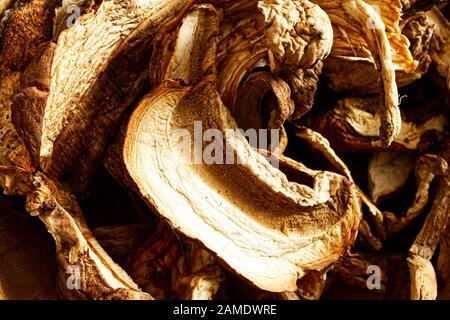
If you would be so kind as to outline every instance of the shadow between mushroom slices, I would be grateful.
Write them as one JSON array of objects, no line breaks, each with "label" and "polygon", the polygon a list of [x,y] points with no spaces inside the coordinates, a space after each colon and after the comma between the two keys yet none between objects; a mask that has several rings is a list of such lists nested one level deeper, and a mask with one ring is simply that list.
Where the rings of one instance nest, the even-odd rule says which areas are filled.
[{"label": "shadow between mushroom slices", "polygon": [[[313,171],[290,159],[290,166],[301,175],[302,171],[312,177],[312,186],[305,185],[289,181],[284,173],[273,167],[267,159],[251,147],[239,131],[230,132],[238,127],[211,82],[205,81],[194,87],[183,87],[173,81],[167,81],[142,100],[129,121],[124,146],[123,156],[127,170],[147,203],[166,219],[176,229],[187,236],[202,243],[238,274],[260,288],[268,291],[279,292],[297,290],[296,281],[311,270],[321,270],[340,258],[354,242],[361,217],[359,203],[354,186],[345,177],[328,172]],[[209,128],[216,128],[223,134],[214,141],[226,147],[215,150],[215,156],[225,156],[232,154],[236,164],[206,164],[202,161],[192,161],[191,155],[200,152],[186,136],[194,137],[194,127],[200,120],[204,131]],[[201,152],[212,146],[202,141]],[[185,130],[181,136],[179,129]]]}]

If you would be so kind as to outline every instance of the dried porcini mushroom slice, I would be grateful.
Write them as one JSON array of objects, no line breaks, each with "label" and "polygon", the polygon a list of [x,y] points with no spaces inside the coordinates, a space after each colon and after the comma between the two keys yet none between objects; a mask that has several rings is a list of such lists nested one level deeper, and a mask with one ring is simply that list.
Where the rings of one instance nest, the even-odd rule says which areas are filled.
[{"label": "dried porcini mushroom slice", "polygon": [[56,253],[58,265],[58,274],[57,279],[59,292],[64,298],[73,299],[130,299],[145,300],[152,299],[149,295],[140,291],[138,287],[128,275],[117,265],[113,262],[100,246],[91,233],[73,196],[64,192],[43,174],[38,173],[33,179],[34,190],[27,195],[26,209],[32,215],[37,215],[53,236],[56,243]]},{"label": "dried porcini mushroom slice", "polygon": [[[382,145],[389,146],[400,133],[402,123],[399,106],[399,100],[397,86],[395,80],[395,73],[391,48],[387,35],[384,31],[385,26],[379,15],[375,11],[372,7],[361,0],[343,2],[342,6],[347,13],[356,21],[360,23],[364,31],[367,31],[367,43],[372,52],[375,63],[381,74],[382,81],[381,90],[381,96],[384,101],[379,113],[381,118],[381,124],[379,133]],[[373,26],[369,28],[368,23],[369,19],[372,19]]]},{"label": "dried porcini mushroom slice", "polygon": [[292,98],[295,103],[295,109],[290,118],[292,120],[297,120],[311,110],[315,99],[320,75],[323,67],[323,62],[318,62],[315,66],[309,69],[299,69],[292,71],[290,71],[280,75],[289,85],[292,93]]},{"label": "dried porcini mushroom slice", "polygon": [[[341,256],[353,242],[360,217],[356,195],[351,183],[342,176],[326,172],[316,172],[312,177],[312,186],[291,182],[251,147],[240,132],[236,132],[237,126],[222,102],[212,83],[204,82],[193,88],[184,88],[173,82],[166,82],[142,100],[129,121],[123,155],[127,169],[143,196],[177,230],[189,237],[198,240],[240,275],[262,289],[278,292],[295,290],[297,279],[302,277],[308,270],[321,270]],[[189,136],[194,137],[194,129],[199,130],[215,128],[223,135],[214,139],[229,151],[218,149],[201,142],[199,148],[215,149],[212,163],[219,163],[208,165],[198,158],[198,150],[193,152],[197,160],[190,158],[194,143],[181,141]],[[235,165],[221,164],[217,157],[225,159],[227,154],[237,160]],[[214,216],[209,215],[213,209]]]},{"label": "dried porcini mushroom slice", "polygon": [[430,261],[438,245],[441,238],[444,234],[450,220],[450,196],[448,191],[450,187],[450,179],[448,173],[439,180],[439,189],[430,212],[426,219],[424,226],[415,240],[409,251],[408,264],[410,269],[411,281],[411,300],[432,300],[436,299],[438,292],[438,288],[436,274],[433,265]]},{"label": "dried porcini mushroom slice", "polygon": [[166,223],[161,222],[156,231],[136,251],[130,258],[126,268],[135,281],[147,292],[157,299],[210,300],[218,296],[224,280],[224,275],[216,260],[205,250],[194,244],[190,244],[181,240],[174,231]]},{"label": "dried porcini mushroom slice", "polygon": [[413,155],[406,153],[391,152],[393,153],[379,153],[373,155],[369,163],[368,173],[369,175],[369,193],[374,203],[378,204],[382,198],[392,194],[401,189],[406,183],[410,175],[414,171],[415,158]]},{"label": "dried porcini mushroom slice", "polygon": [[[326,75],[329,80],[329,86],[333,91],[350,93],[359,95],[374,94],[379,92],[380,84],[381,80],[378,73],[371,63],[365,60],[356,60],[342,59],[334,56],[325,62]],[[431,42],[434,32],[434,26],[427,20],[425,12],[416,16],[412,16],[400,24],[402,34],[407,37],[409,44],[409,51],[416,65],[414,71],[406,70],[394,62],[396,74],[396,82],[399,87],[403,87],[411,83],[426,73],[432,60],[430,54]],[[394,60],[402,61],[394,56]],[[409,55],[408,50],[404,53]]]},{"label": "dried porcini mushroom slice", "polygon": [[[409,45],[408,39],[402,34],[400,26],[402,10],[402,5],[400,0],[391,1],[387,0],[343,1],[315,0],[314,3],[317,3],[328,15],[331,21],[334,32],[333,46],[331,56],[339,59],[353,61],[359,61],[364,60],[373,63],[378,50],[378,48],[372,48],[367,32],[378,28],[380,32],[386,33],[393,55],[392,59],[395,69],[409,72],[414,71],[417,64],[413,59],[408,49]],[[358,20],[356,15],[361,14],[363,19],[357,23],[348,23],[348,19],[349,15]],[[365,15],[368,19],[364,18]]]},{"label": "dried porcini mushroom slice", "polygon": [[51,1],[34,0],[26,3],[17,2],[16,6],[9,10],[1,33],[0,42],[0,165],[16,165],[29,170],[33,170],[28,153],[23,146],[23,141],[18,135],[12,123],[12,111],[13,99],[15,92],[20,86],[20,78],[30,62],[38,53],[38,46],[49,39],[51,32],[51,24],[52,8]]},{"label": "dried porcini mushroom slice", "polygon": [[287,144],[287,136],[283,126],[285,122],[291,115],[294,111],[295,105],[291,97],[291,91],[287,83],[283,80],[273,76],[270,72],[254,72],[244,81],[240,88],[231,112],[240,129],[246,130],[251,129],[258,130],[263,129],[278,130],[277,141],[268,141],[267,146],[252,146],[256,148],[263,148],[274,151],[282,152]]},{"label": "dried porcini mushroom slice", "polygon": [[445,175],[448,169],[448,165],[445,160],[437,156],[429,154],[427,154],[420,157],[417,161],[415,167],[415,174],[418,187],[413,205],[409,208],[405,214],[399,217],[393,214],[386,214],[386,224],[388,231],[391,236],[396,234],[402,230],[424,212],[429,199],[429,193],[430,185],[437,175],[438,176]]},{"label": "dried porcini mushroom slice", "polygon": [[[382,98],[381,109],[377,111],[381,116],[381,125],[378,130],[382,145],[389,146],[400,132],[401,124],[395,69],[395,62],[400,63],[408,72],[415,68],[415,64],[408,49],[408,40],[401,33],[399,25],[401,8],[400,1],[394,1],[393,5],[390,1],[366,1],[361,0],[332,2],[331,1],[316,1],[328,14],[335,30],[335,39],[331,56],[349,60],[365,59],[374,64],[380,73],[381,80],[380,93]],[[356,23],[348,23],[347,16]],[[375,10],[371,3],[379,9],[380,13]]]},{"label": "dried porcini mushroom slice", "polygon": [[442,114],[436,114],[424,115],[422,123],[416,123],[403,117],[401,130],[391,146],[387,148],[380,145],[378,139],[378,128],[381,122],[380,117],[377,113],[378,105],[379,101],[377,97],[370,97],[368,98],[346,98],[339,100],[333,108],[324,115],[315,115],[308,120],[308,125],[328,138],[333,148],[337,152],[362,152],[393,151],[403,151],[410,150],[425,151],[429,146],[433,133],[442,134],[448,125],[448,119]]},{"label": "dried porcini mushroom slice", "polygon": [[175,44],[175,47],[165,73],[165,79],[172,79],[181,80],[188,84],[196,84],[209,75],[213,81],[216,77],[216,73],[215,60],[218,37],[219,23],[217,14],[213,6],[209,5],[198,5],[185,15],[179,29]]},{"label": "dried porcini mushroom slice", "polygon": [[[351,172],[347,166],[331,147],[329,141],[319,133],[305,127],[295,125],[291,123],[287,123],[287,128],[292,141],[295,138],[300,139],[308,143],[312,148],[314,150],[322,155],[323,159],[326,159],[333,168],[334,171],[345,176],[349,181],[354,182]],[[375,223],[375,226],[379,235],[383,238],[385,237],[384,215],[371,201],[357,185],[357,192],[361,200],[363,205],[371,215]],[[372,248],[378,250],[382,247],[380,240],[372,234],[368,222],[363,219],[360,225],[360,236],[362,236],[366,242],[370,244]]]},{"label": "dried porcini mushroom slice", "polygon": [[[53,58],[49,61],[43,58],[36,63],[49,66],[41,66],[42,70],[49,70],[44,76],[50,79],[48,90],[40,90],[35,98],[41,106],[39,116],[40,122],[23,128],[26,132],[23,137],[33,139],[27,144],[35,146],[39,149],[38,157],[32,160],[53,178],[68,183],[74,192],[79,192],[84,190],[95,167],[96,162],[105,149],[106,141],[125,111],[134,101],[143,89],[146,75],[144,67],[149,54],[148,47],[159,26],[182,9],[185,1],[151,0],[138,1],[134,0],[118,1],[104,0],[95,11],[91,11],[81,17],[74,26],[61,32],[53,46]],[[32,100],[18,100],[18,110],[26,109],[24,103],[33,105]],[[34,135],[42,127],[42,133],[38,139]],[[29,89],[26,85],[21,94],[25,94]],[[20,112],[16,118],[22,117]]]}]

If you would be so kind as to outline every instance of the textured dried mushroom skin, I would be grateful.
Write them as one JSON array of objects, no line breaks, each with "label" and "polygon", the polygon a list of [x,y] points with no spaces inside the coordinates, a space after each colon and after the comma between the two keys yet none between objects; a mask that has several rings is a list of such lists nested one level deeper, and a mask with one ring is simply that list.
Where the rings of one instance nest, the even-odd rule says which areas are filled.
[{"label": "textured dried mushroom skin", "polygon": [[[81,17],[74,26],[61,32],[55,45],[54,56],[51,62],[50,88],[42,117],[42,136],[33,145],[40,145],[40,156],[39,163],[43,170],[53,178],[67,182],[76,193],[84,190],[99,158],[105,149],[106,141],[125,111],[134,101],[143,89],[146,75],[144,67],[149,55],[148,46],[157,31],[159,26],[182,9],[184,1],[149,0],[141,1],[132,0],[120,1],[106,0],[94,11],[90,11]],[[28,127],[24,130],[35,130]]]},{"label": "textured dried mushroom skin", "polygon": [[402,128],[399,135],[396,138],[391,146],[387,148],[380,145],[377,138],[378,134],[378,128],[380,124],[380,117],[376,112],[378,102],[378,98],[345,98],[338,101],[335,107],[325,115],[315,116],[309,119],[309,126],[322,134],[329,139],[333,148],[337,152],[367,152],[400,151],[412,150],[423,151],[427,150],[433,141],[433,134],[442,134],[449,122],[444,115],[424,115],[424,123],[416,123],[403,119]]},{"label": "textured dried mushroom skin", "polygon": [[413,155],[406,153],[397,153],[378,153],[373,155],[369,163],[368,173],[369,175],[369,193],[374,203],[378,204],[383,197],[390,195],[400,190],[406,183],[410,175],[414,171],[415,158]]},{"label": "textured dried mushroom skin", "polygon": [[246,130],[251,129],[258,130],[262,129],[279,130],[280,137],[275,141],[268,141],[266,148],[269,150],[282,152],[287,144],[287,136],[283,126],[285,122],[293,113],[295,109],[294,101],[291,98],[291,91],[288,84],[283,80],[267,72],[260,71],[253,73],[247,77],[240,87],[236,98],[235,103],[231,109],[231,112],[239,128]]},{"label": "textured dried mushroom skin", "polygon": [[20,72],[14,72],[6,76],[0,77],[0,163],[3,165],[13,165],[10,155],[21,143],[21,141],[11,121],[11,111],[12,99],[14,90],[20,86]]},{"label": "textured dried mushroom skin", "polygon": [[268,49],[270,65],[273,72],[278,72],[284,69],[299,68],[309,69],[325,59],[330,53],[333,43],[333,31],[330,20],[326,14],[319,6],[308,0],[293,1],[275,0],[263,0],[258,3],[258,7],[264,16],[265,29],[264,32]]},{"label": "textured dried mushroom skin", "polygon": [[186,242],[182,241],[177,235],[167,224],[162,222],[152,236],[147,239],[136,251],[130,258],[127,264],[127,269],[135,281],[147,292],[157,299],[166,299],[209,300],[215,297],[222,285],[224,278],[223,271],[219,268],[215,259],[207,252],[194,244],[190,245]]},{"label": "textured dried mushroom skin", "polygon": [[292,98],[295,103],[295,110],[291,116],[291,120],[297,120],[311,110],[315,100],[319,78],[321,74],[323,66],[323,62],[318,62],[315,66],[309,69],[299,69],[282,74],[281,77],[288,83],[292,93]]},{"label": "textured dried mushroom skin", "polygon": [[36,55],[37,47],[43,42],[47,41],[51,34],[52,1],[48,0],[34,0],[25,3],[21,3],[17,6],[13,8],[9,14],[2,34],[0,46],[0,69],[1,73],[6,73],[10,71],[23,71],[27,66],[31,59]]},{"label": "textured dried mushroom skin", "polygon": [[445,175],[439,178],[439,190],[434,200],[431,210],[426,219],[423,227],[410,249],[410,253],[418,255],[429,260],[432,258],[441,238],[444,234],[450,218],[450,197],[449,193],[450,185],[450,179],[448,173]]},{"label": "textured dried mushroom skin", "polygon": [[21,89],[19,93],[15,95],[12,108],[12,121],[17,131],[23,140],[26,147],[30,155],[32,165],[35,170],[39,166],[39,162],[42,131],[42,122],[51,82],[51,71],[50,67],[54,55],[55,45],[51,42],[40,44],[36,56],[24,72],[21,79]]},{"label": "textured dried mushroom skin", "polygon": [[[330,21],[320,7],[308,1],[273,1],[240,1],[231,5],[227,2],[218,5],[222,10],[224,19],[220,23],[219,43],[217,52],[218,88],[223,100],[226,105],[233,106],[240,85],[253,68],[258,67],[260,62],[267,60],[272,72],[277,73],[284,71],[288,73],[293,73],[292,77],[304,77],[310,80],[301,87],[296,83],[294,94],[300,95],[299,91],[311,89],[315,91],[315,77],[311,72],[320,72],[321,61],[327,57],[331,49],[333,36]],[[304,97],[296,117],[311,107],[308,97]],[[306,70],[304,75],[300,75],[299,69]],[[239,9],[245,9],[246,14],[242,15]]]},{"label": "textured dried mushroom skin", "polygon": [[[429,23],[425,13],[421,13],[413,18],[408,19],[403,23],[402,32],[408,39],[410,43],[410,50],[413,57],[418,63],[417,67],[413,75],[401,71],[400,75],[406,78],[411,77],[411,83],[414,79],[427,72],[429,66],[432,61],[430,54],[431,44],[435,31],[435,26]],[[402,80],[408,83],[408,81]]]},{"label": "textured dried mushroom skin", "polygon": [[179,29],[174,51],[167,67],[165,79],[180,80],[187,84],[196,84],[206,77],[210,76],[213,81],[216,77],[215,59],[219,28],[219,22],[216,10],[210,5],[200,5],[194,7],[184,18]]},{"label": "textured dried mushroom skin", "polygon": [[[54,238],[56,245],[56,253],[58,265],[58,274],[57,279],[59,292],[64,298],[71,299],[130,299],[145,300],[152,299],[149,295],[140,291],[138,287],[128,275],[117,265],[111,259],[96,241],[86,224],[74,197],[64,192],[45,176],[39,173],[34,178],[33,183],[35,187],[27,196],[26,210],[32,215],[38,215],[40,219]],[[75,279],[79,276],[79,280]]]},{"label": "textured dried mushroom skin", "polygon": [[51,22],[52,10],[51,1],[34,0],[26,3],[18,3],[14,8],[10,9],[1,32],[0,45],[0,156],[0,165],[17,165],[32,170],[28,154],[22,146],[23,142],[17,133],[12,122],[12,111],[13,99],[15,92],[20,86],[20,80],[22,73],[28,65],[30,61],[38,52],[38,45],[49,39],[51,32]]},{"label": "textured dried mushroom skin", "polygon": [[415,166],[415,174],[418,187],[417,188],[415,199],[412,205],[403,216],[399,217],[393,214],[386,214],[386,224],[388,231],[391,236],[397,234],[423,213],[429,200],[429,193],[430,185],[437,175],[438,176],[445,175],[448,168],[447,162],[443,159],[437,156],[429,154],[425,154],[418,159]]},{"label": "textured dried mushroom skin", "polygon": [[[180,150],[177,139],[174,135],[177,129],[184,128],[192,135],[195,121],[202,121],[203,129],[216,128],[224,134],[227,129],[237,129],[236,125],[212,84],[205,82],[192,89],[182,87],[172,82],[167,82],[142,100],[129,122],[124,149],[124,160],[129,173],[145,198],[177,230],[191,238],[198,240],[239,274],[261,288],[274,292],[291,291],[296,288],[296,281],[308,270],[320,270],[336,260],[353,242],[360,217],[356,197],[351,183],[342,176],[325,172],[314,172],[312,187],[289,182],[284,174],[273,168],[265,158],[252,149],[239,131],[222,141],[242,164],[230,165],[216,165],[194,164],[184,149]],[[215,212],[215,216],[209,216],[211,211]],[[188,150],[194,146],[190,142]],[[263,205],[261,195],[265,195]]]},{"label": "textured dried mushroom skin", "polygon": [[435,300],[437,296],[438,285],[434,268],[430,261],[421,257],[416,255],[412,255],[407,259],[410,272],[411,281],[410,292],[410,300]]}]

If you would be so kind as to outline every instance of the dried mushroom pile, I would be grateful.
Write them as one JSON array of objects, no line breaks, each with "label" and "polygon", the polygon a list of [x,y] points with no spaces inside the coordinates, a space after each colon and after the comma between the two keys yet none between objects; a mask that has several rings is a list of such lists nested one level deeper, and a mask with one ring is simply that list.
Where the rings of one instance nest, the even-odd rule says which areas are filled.
[{"label": "dried mushroom pile", "polygon": [[[4,190],[0,198],[0,299],[215,299],[232,298],[269,299],[450,299],[449,173],[450,7],[447,1],[401,0],[57,0],[0,0],[0,187]],[[255,146],[243,130],[277,133]],[[232,163],[200,161],[206,151],[215,160],[232,159]]]}]

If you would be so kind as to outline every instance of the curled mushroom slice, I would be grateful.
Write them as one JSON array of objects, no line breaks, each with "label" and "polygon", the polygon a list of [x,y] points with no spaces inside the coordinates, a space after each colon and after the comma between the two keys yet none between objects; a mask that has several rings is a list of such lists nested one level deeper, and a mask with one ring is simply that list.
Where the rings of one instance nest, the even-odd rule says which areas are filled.
[{"label": "curled mushroom slice", "polygon": [[[315,151],[320,153],[330,164],[335,172],[345,176],[349,181],[354,182],[351,172],[347,166],[331,147],[329,141],[319,133],[305,127],[295,125],[288,122],[286,126],[290,136],[307,142]],[[356,185],[357,192],[364,206],[370,214],[375,224],[377,232],[381,238],[385,238],[386,236],[383,213],[376,207],[365,193]],[[371,232],[369,223],[364,218],[360,225],[360,235],[363,239],[363,241],[368,243],[372,248],[377,250],[381,248],[382,245],[380,240]]]},{"label": "curled mushroom slice", "polygon": [[450,197],[448,191],[450,187],[450,179],[448,173],[439,179],[439,189],[430,212],[426,219],[422,229],[409,250],[408,265],[410,270],[411,282],[411,300],[435,300],[438,294],[438,287],[435,269],[430,261],[441,239],[445,234],[446,229],[450,220]]},{"label": "curled mushroom slice", "polygon": [[433,202],[431,210],[426,219],[423,227],[410,249],[410,253],[418,255],[429,260],[431,259],[444,233],[450,218],[450,196],[449,192],[450,184],[450,178],[447,172],[447,174],[439,178],[438,186],[439,190]]},{"label": "curled mushroom slice", "polygon": [[[367,32],[374,33],[376,28],[379,28],[378,32],[382,32],[386,33],[393,54],[392,59],[395,69],[409,72],[413,72],[417,65],[408,49],[409,45],[408,39],[402,34],[400,25],[401,21],[402,5],[400,0],[393,1],[389,0],[343,1],[316,0],[312,1],[317,4],[326,12],[330,19],[333,27],[334,35],[333,45],[331,56],[342,60],[355,61],[365,61],[373,63],[375,58],[372,56],[377,54],[378,48],[373,46]],[[358,20],[358,23],[349,23],[348,17],[350,16]],[[361,15],[362,21],[358,19],[357,15]],[[367,6],[371,6],[370,10]],[[381,18],[382,26],[380,23]]]},{"label": "curled mushroom slice", "polygon": [[43,174],[38,173],[33,180],[34,190],[27,195],[26,209],[33,216],[38,215],[54,238],[56,243],[56,253],[58,265],[58,274],[57,279],[59,292],[64,298],[71,299],[132,299],[143,300],[152,299],[149,295],[140,291],[138,287],[128,275],[117,265],[111,259],[102,249],[89,230],[78,206],[73,197],[62,191]]},{"label": "curled mushroom slice", "polygon": [[295,110],[291,116],[291,120],[297,120],[310,111],[313,106],[315,99],[318,86],[319,78],[321,74],[323,66],[323,62],[318,62],[315,66],[309,69],[303,69],[299,68],[281,75],[282,78],[288,83],[292,93],[292,98],[295,103]]},{"label": "curled mushroom slice", "polygon": [[251,74],[240,87],[235,103],[231,109],[231,112],[238,126],[244,130],[259,130],[264,129],[275,130],[280,133],[275,137],[271,135],[271,141],[267,141],[267,145],[251,145],[255,148],[263,148],[277,152],[283,152],[287,144],[287,135],[283,126],[285,122],[291,115],[294,111],[295,107],[293,100],[291,98],[291,91],[287,83],[283,80],[270,74],[272,73],[262,71]]},{"label": "curled mushroom slice", "polygon": [[386,223],[388,231],[391,236],[397,234],[423,213],[429,200],[429,192],[430,186],[436,176],[444,175],[448,169],[448,165],[445,160],[437,156],[429,154],[427,154],[420,157],[417,161],[415,167],[415,173],[417,184],[417,191],[413,204],[403,216],[399,217],[393,214],[386,214]]},{"label": "curled mushroom slice", "polygon": [[219,23],[217,13],[213,6],[209,5],[197,5],[190,12],[186,14],[179,29],[174,51],[167,67],[165,75],[165,79],[182,80],[187,84],[196,84],[209,75],[212,81],[216,79],[216,72],[215,61],[218,36]]},{"label": "curled mushroom slice", "polygon": [[[33,88],[25,84],[20,93],[28,98],[17,101],[17,118],[19,123],[23,114],[18,110],[25,110],[35,105],[41,106],[35,110],[36,118],[41,120],[24,127],[23,137],[32,140],[27,144],[35,146],[38,151],[33,160],[52,178],[68,184],[74,192],[80,192],[86,189],[90,177],[94,170],[98,159],[104,152],[107,140],[126,110],[142,92],[147,75],[144,68],[149,54],[149,45],[160,26],[184,7],[184,0],[128,0],[122,1],[106,0],[101,2],[98,8],[85,14],[71,27],[61,32],[56,43],[49,44],[53,49],[53,59],[40,59],[37,63],[47,73],[39,75],[49,79],[48,87],[29,92]],[[36,139],[35,134],[41,130],[43,131]]]},{"label": "curled mushroom slice", "polygon": [[[293,92],[301,103],[298,107],[299,111],[295,113],[296,118],[300,117],[303,113],[311,107],[315,90],[317,74],[321,72],[322,61],[327,57],[331,50],[333,35],[330,21],[321,8],[309,1],[282,1],[278,0],[256,1],[237,1],[231,5],[227,2],[219,3],[219,7],[223,5],[223,17],[220,27],[217,61],[218,75],[218,88],[223,100],[226,105],[233,106],[238,89],[247,76],[254,68],[269,67],[273,73],[282,77],[281,73],[286,73],[283,79],[290,77],[297,80],[292,86]],[[238,7],[247,12],[245,15],[239,14]],[[301,93],[307,93],[307,96],[300,98]],[[300,83],[303,79],[308,79],[307,83]]]},{"label": "curled mushroom slice", "polygon": [[[417,65],[412,72],[401,67],[395,61],[399,62],[401,54],[397,52],[393,57],[396,74],[396,82],[398,87],[403,87],[411,83],[426,73],[432,60],[430,55],[431,43],[434,31],[434,26],[428,22],[425,13],[411,17],[401,23],[401,32],[409,40],[409,51],[404,51],[403,55],[412,55],[415,64]],[[381,80],[379,74],[370,62],[365,60],[354,60],[344,59],[337,57],[333,57],[325,61],[325,72],[329,81],[329,86],[333,91],[340,92],[349,92],[360,95],[370,94],[374,94],[379,92]],[[408,60],[408,56],[403,56],[402,61]]]},{"label": "curled mushroom slice", "polygon": [[[351,18],[361,24],[363,31],[367,32],[367,42],[374,57],[375,62],[380,72],[382,80],[381,95],[384,101],[380,111],[381,119],[380,133],[381,143],[385,146],[389,146],[400,132],[402,123],[399,106],[399,100],[397,86],[395,80],[395,72],[390,42],[385,31],[385,26],[378,13],[369,5],[361,0],[347,1],[342,3],[345,12],[349,14]],[[370,27],[368,21],[372,21],[373,25]]]},{"label": "curled mushroom slice", "polygon": [[377,112],[379,101],[375,96],[368,98],[345,98],[338,101],[332,110],[324,115],[314,116],[310,118],[308,123],[310,127],[319,132],[329,139],[331,145],[336,152],[353,152],[404,151],[409,150],[426,151],[437,137],[441,136],[445,131],[448,121],[443,114],[434,114],[432,113],[421,116],[421,122],[411,121],[404,115],[402,121],[402,128],[399,135],[395,138],[393,143],[389,148],[383,147],[377,141],[378,133],[378,129],[381,123],[381,119]]},{"label": "curled mushroom slice", "polygon": [[[317,172],[310,178],[306,179],[308,185],[291,182],[264,157],[252,149],[223,104],[212,83],[203,82],[194,88],[185,88],[168,81],[143,99],[133,114],[128,125],[123,154],[127,169],[143,196],[153,208],[169,221],[176,230],[202,243],[237,273],[262,289],[275,292],[292,291],[296,289],[296,281],[309,270],[321,270],[340,257],[353,242],[360,217],[358,203],[352,184],[342,176],[326,172]],[[204,138],[213,144],[202,141],[203,134],[198,132],[207,129]],[[297,175],[304,176],[300,168]]]},{"label": "curled mushroom slice", "polygon": [[405,185],[410,175],[414,171],[415,158],[413,155],[406,153],[398,153],[395,152],[391,153],[379,153],[373,155],[369,163],[368,173],[369,175],[369,193],[375,204],[379,203],[382,198],[398,191]]}]

